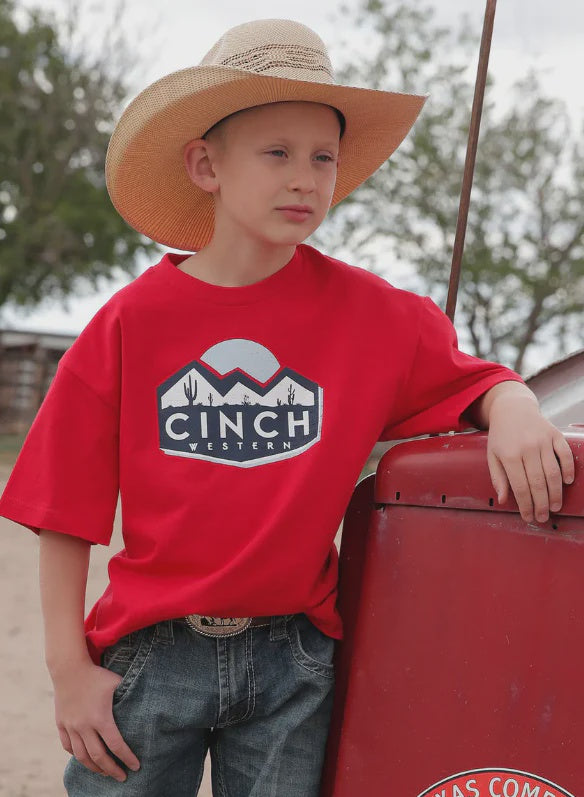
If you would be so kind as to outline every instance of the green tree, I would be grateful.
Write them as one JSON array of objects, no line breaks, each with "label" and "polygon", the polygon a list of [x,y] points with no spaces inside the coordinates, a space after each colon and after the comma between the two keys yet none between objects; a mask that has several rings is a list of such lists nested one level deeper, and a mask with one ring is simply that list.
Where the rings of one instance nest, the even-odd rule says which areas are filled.
[{"label": "green tree", "polygon": [[40,10],[18,11],[13,0],[0,0],[0,308],[7,302],[32,306],[49,294],[64,297],[86,281],[96,286],[100,278],[109,278],[115,266],[132,274],[137,253],[151,249],[154,245],[126,225],[110,203],[105,186],[104,171],[105,154],[114,119],[127,92],[124,73],[111,54],[120,51],[121,42],[105,40],[96,57],[73,47],[77,17],[73,12],[68,28],[59,25],[55,18]]},{"label": "green tree", "polygon": [[[539,343],[554,341],[553,355],[559,355],[583,337],[578,323],[584,309],[584,154],[582,142],[573,137],[564,104],[544,96],[537,75],[531,74],[518,82],[503,108],[493,106],[491,80],[484,106],[456,319],[463,340],[478,356],[496,359],[523,371],[529,349]],[[402,286],[425,291],[444,306],[451,260],[478,52],[478,36],[463,17],[457,30],[445,30],[436,24],[434,10],[417,1],[365,0],[356,10],[355,27],[361,46],[341,73],[343,82],[431,95],[413,129],[396,154],[371,179],[337,207],[317,241],[344,256],[358,257],[363,264],[392,277],[392,260],[413,266]]]}]

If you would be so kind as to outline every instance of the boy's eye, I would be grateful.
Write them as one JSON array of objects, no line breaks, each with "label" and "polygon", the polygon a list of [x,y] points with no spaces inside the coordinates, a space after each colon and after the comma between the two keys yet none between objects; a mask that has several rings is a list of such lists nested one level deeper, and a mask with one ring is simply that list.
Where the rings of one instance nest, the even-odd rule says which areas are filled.
[{"label": "boy's eye", "polygon": [[[336,161],[335,157],[327,153],[320,153],[314,156],[315,160],[322,163],[328,163]],[[268,150],[266,153],[280,159],[287,157],[287,151],[283,149],[273,148],[275,149]]]}]

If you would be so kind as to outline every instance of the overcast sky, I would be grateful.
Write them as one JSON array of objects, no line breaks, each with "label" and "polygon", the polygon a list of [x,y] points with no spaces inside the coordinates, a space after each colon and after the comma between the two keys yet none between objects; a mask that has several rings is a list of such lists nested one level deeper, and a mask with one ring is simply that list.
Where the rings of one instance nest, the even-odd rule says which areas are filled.
[{"label": "overcast sky", "polygon": [[[225,30],[234,25],[256,18],[291,17],[314,28],[334,52],[335,43],[351,34],[349,18],[344,28],[339,3],[328,0],[237,0],[127,0],[123,23],[131,47],[142,53],[138,89],[170,71],[196,64]],[[584,72],[584,3],[575,0],[498,0],[490,66],[501,96],[512,82],[532,65],[544,70],[544,87],[549,94],[555,94],[566,101],[575,120],[584,119],[584,93],[582,89],[582,76]],[[10,326],[35,330],[78,333],[93,314],[124,281],[110,284],[97,294],[85,298],[71,297],[68,311],[48,300],[32,312],[15,311],[7,314],[5,320]],[[438,19],[445,25],[455,26],[465,11],[480,31],[485,5],[484,0],[437,0]],[[107,27],[118,0],[80,0],[82,12],[92,29]],[[23,6],[41,5],[66,14],[67,0],[20,0]],[[355,0],[346,0],[346,5],[355,6]]]}]

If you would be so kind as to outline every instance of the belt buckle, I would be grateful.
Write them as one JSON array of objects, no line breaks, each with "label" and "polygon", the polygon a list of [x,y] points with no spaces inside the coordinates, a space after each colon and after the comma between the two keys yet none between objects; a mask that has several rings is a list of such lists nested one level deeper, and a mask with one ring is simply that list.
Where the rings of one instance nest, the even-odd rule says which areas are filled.
[{"label": "belt buckle", "polygon": [[193,629],[204,636],[211,637],[226,637],[236,635],[244,631],[250,625],[252,618],[248,617],[236,618],[238,617],[222,617],[204,616],[193,614],[185,617],[187,624]]}]

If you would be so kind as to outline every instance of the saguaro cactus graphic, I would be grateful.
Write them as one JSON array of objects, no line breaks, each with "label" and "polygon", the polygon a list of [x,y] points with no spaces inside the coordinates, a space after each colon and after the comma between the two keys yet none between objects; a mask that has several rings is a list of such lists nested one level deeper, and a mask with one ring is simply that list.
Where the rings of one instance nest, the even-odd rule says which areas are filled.
[{"label": "saguaro cactus graphic", "polygon": [[294,403],[295,391],[295,390],[292,385],[289,385],[288,392],[288,404],[291,405]]},{"label": "saguaro cactus graphic", "polygon": [[198,389],[197,381],[195,379],[194,388],[192,384],[191,375],[189,375],[189,383],[187,389],[187,384],[183,385],[185,395],[188,401],[194,406],[197,395]]}]

